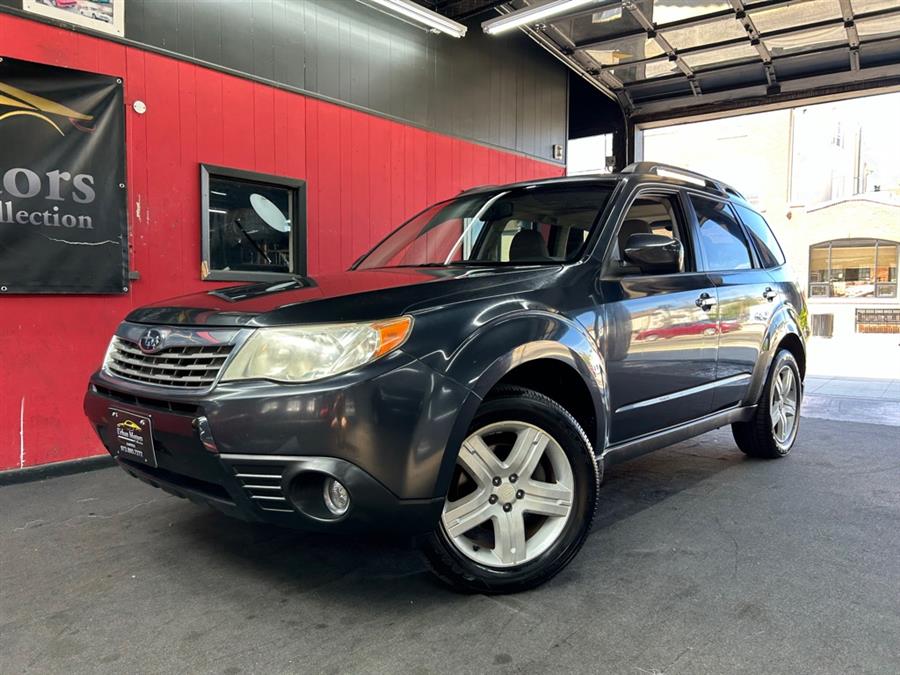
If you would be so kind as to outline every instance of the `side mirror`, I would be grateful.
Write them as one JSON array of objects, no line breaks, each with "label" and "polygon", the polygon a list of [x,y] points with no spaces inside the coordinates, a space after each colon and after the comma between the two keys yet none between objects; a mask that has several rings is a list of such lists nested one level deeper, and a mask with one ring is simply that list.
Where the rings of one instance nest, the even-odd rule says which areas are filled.
[{"label": "side mirror", "polygon": [[661,235],[645,233],[636,233],[629,236],[626,242],[624,257],[626,261],[638,267],[642,273],[653,274],[666,274],[677,273],[683,271],[684,249],[678,240]]}]

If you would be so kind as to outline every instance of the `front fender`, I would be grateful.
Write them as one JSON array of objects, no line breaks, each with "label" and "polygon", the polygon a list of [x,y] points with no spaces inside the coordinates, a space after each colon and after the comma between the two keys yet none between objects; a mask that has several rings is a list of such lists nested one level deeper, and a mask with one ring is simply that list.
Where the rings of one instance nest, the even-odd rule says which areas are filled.
[{"label": "front fender", "polygon": [[803,324],[797,311],[791,305],[782,305],[773,315],[769,323],[766,334],[762,343],[760,356],[753,373],[747,397],[743,404],[752,405],[760,400],[768,373],[777,351],[778,346],[787,335],[792,334],[797,336],[805,347]]},{"label": "front fender", "polygon": [[449,485],[459,448],[467,433],[481,401],[504,376],[520,365],[540,359],[558,360],[561,366],[573,368],[580,375],[592,397],[597,423],[596,438],[590,439],[598,454],[606,444],[609,404],[606,383],[606,370],[602,358],[581,326],[568,318],[548,312],[533,311],[501,317],[481,327],[461,344],[446,362],[446,375],[470,389],[471,394],[460,410],[445,451],[437,485],[438,495],[445,493]]}]

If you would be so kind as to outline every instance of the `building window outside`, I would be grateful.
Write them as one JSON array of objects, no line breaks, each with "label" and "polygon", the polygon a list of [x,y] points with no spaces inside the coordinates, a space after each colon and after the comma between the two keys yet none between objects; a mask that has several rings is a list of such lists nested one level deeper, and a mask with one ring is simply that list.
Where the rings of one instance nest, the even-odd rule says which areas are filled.
[{"label": "building window outside", "polygon": [[293,274],[306,275],[306,240],[305,181],[202,164],[201,172],[203,260],[202,277],[208,280],[265,280],[273,275]]},{"label": "building window outside", "polygon": [[900,246],[897,242],[873,239],[843,239],[816,244],[810,247],[809,282],[809,297],[837,297],[858,298],[862,297],[897,298],[898,250]]},{"label": "building window outside", "polygon": [[613,172],[615,161],[613,147],[613,134],[603,134],[595,136],[569,140],[567,146],[567,175],[605,174]]}]

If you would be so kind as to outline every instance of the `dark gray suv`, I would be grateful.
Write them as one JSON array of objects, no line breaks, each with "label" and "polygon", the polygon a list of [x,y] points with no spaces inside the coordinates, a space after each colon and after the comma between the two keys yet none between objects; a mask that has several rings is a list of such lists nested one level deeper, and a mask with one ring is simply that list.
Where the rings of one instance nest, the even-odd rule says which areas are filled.
[{"label": "dark gray suv", "polygon": [[763,218],[734,189],[718,181],[673,167],[641,162],[616,175],[554,179],[472,190],[428,208],[397,229],[344,273],[307,279],[293,276],[178,298],[133,311],[118,329],[85,397],[85,410],[103,443],[125,471],[147,483],[246,520],[333,531],[390,530],[415,535],[436,574],[460,590],[507,592],[533,587],[557,573],[579,551],[594,516],[604,466],[730,424],[739,449],[753,457],[776,458],[788,454],[797,435],[805,365],[805,302],[785,267],[783,252]]}]

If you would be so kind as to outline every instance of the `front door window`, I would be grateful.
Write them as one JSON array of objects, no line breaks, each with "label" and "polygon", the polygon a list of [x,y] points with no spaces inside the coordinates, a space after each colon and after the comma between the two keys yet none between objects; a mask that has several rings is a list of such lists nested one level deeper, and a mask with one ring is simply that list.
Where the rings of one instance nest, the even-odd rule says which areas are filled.
[{"label": "front door window", "polygon": [[680,216],[677,198],[673,195],[642,195],[633,202],[625,216],[614,241],[609,266],[611,272],[621,274],[640,274],[640,270],[625,260],[624,251],[628,238],[634,234],[653,234],[669,237],[680,241],[685,251],[685,271],[692,271],[692,258]]}]

